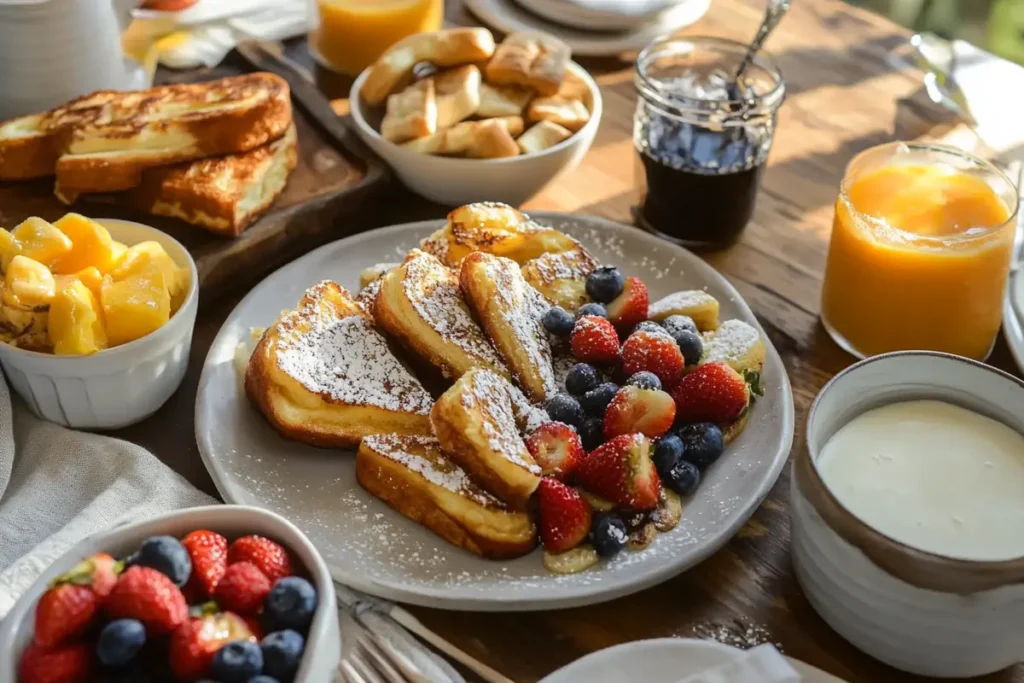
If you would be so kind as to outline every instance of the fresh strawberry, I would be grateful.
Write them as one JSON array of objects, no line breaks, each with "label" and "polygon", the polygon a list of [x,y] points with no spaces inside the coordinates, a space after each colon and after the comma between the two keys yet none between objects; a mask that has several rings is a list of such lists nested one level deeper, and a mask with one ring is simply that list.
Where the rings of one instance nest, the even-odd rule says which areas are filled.
[{"label": "fresh strawberry", "polygon": [[649,331],[639,331],[632,334],[624,343],[622,349],[622,367],[623,375],[628,377],[642,371],[649,371],[656,375],[664,387],[671,388],[679,381],[685,366],[685,361],[677,343],[670,335]]},{"label": "fresh strawberry", "polygon": [[590,453],[579,465],[576,472],[576,480],[584,490],[628,508],[642,510],[656,508],[660,488],[660,481],[650,458],[651,441],[642,434],[629,434],[615,437]]},{"label": "fresh strawberry", "polygon": [[228,565],[234,564],[238,562],[250,562],[260,569],[273,585],[278,579],[294,574],[288,552],[280,545],[273,541],[261,536],[252,535],[236,539],[230,546],[228,552]]},{"label": "fresh strawberry", "polygon": [[571,353],[579,360],[598,365],[610,365],[618,361],[619,355],[619,340],[614,327],[611,322],[604,318],[597,316],[584,315],[575,324],[570,339]]},{"label": "fresh strawberry", "polygon": [[631,276],[626,278],[623,291],[611,302],[607,306],[609,320],[618,328],[628,330],[643,321],[647,320],[648,312],[648,292],[646,286],[639,278]]},{"label": "fresh strawberry", "polygon": [[672,427],[676,412],[675,403],[669,394],[660,390],[645,389],[635,386],[625,386],[618,391],[606,409],[604,415],[604,438],[609,439],[626,434],[641,433],[654,439],[664,434]]},{"label": "fresh strawberry", "polygon": [[18,683],[83,683],[90,679],[93,667],[93,650],[86,643],[75,643],[48,649],[31,642],[21,656],[18,672]]},{"label": "fresh strawberry", "polygon": [[224,575],[227,566],[228,544],[227,539],[219,534],[208,530],[197,530],[188,534],[182,541],[192,561],[192,572],[184,592],[191,597],[190,603],[200,599],[212,597],[218,583]]},{"label": "fresh strawberry", "polygon": [[250,640],[257,643],[257,637],[243,618],[230,612],[223,612],[218,614],[206,615],[189,619],[174,630],[169,638],[168,655],[171,670],[177,680],[194,680],[207,675],[210,664],[216,653],[225,643],[242,640]]},{"label": "fresh strawberry", "polygon": [[41,647],[54,647],[83,633],[95,622],[100,610],[100,601],[93,591],[91,587],[67,583],[60,583],[49,589],[38,601],[35,614],[35,640]]},{"label": "fresh strawberry", "polygon": [[249,562],[238,562],[229,566],[218,585],[214,595],[216,601],[221,607],[235,612],[244,616],[254,615],[259,611],[272,586],[270,581],[257,566]]},{"label": "fresh strawberry", "polygon": [[112,591],[105,600],[103,606],[108,616],[112,618],[131,618],[139,620],[145,625],[148,636],[163,634],[172,630],[185,621],[188,615],[188,607],[182,593],[166,575],[152,568],[141,566],[132,566],[123,573]]},{"label": "fresh strawberry", "polygon": [[672,392],[677,408],[677,418],[685,423],[710,422],[725,424],[737,419],[750,401],[750,390],[742,375],[727,364],[718,362],[703,365],[686,374]]},{"label": "fresh strawberry", "polygon": [[526,441],[526,446],[536,462],[542,469],[544,475],[566,481],[585,454],[580,438],[575,429],[561,422],[549,422],[543,424],[534,431]]},{"label": "fresh strawberry", "polygon": [[542,479],[537,490],[538,518],[541,539],[546,550],[553,553],[561,553],[576,547],[586,539],[590,529],[591,513],[590,507],[577,490],[555,479],[546,477]]},{"label": "fresh strawberry", "polygon": [[124,569],[124,563],[116,560],[107,553],[97,553],[83,562],[91,569],[91,586],[94,593],[100,598],[105,598],[113,589],[117,582],[118,577]]}]

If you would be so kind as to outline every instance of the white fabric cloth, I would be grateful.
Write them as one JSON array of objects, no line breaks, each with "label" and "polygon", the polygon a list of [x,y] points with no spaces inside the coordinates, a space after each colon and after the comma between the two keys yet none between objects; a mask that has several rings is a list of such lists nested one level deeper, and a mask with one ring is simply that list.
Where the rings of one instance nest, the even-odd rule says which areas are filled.
[{"label": "white fabric cloth", "polygon": [[647,16],[669,9],[686,1],[687,0],[552,0],[558,2],[575,5],[590,11],[629,17]]},{"label": "white fabric cloth", "polygon": [[217,502],[194,487],[143,448],[118,439],[71,430],[36,418],[18,398],[13,400],[6,382],[0,379],[0,620],[10,610],[19,595],[59,556],[84,537],[128,521],[136,521],[172,510]]}]

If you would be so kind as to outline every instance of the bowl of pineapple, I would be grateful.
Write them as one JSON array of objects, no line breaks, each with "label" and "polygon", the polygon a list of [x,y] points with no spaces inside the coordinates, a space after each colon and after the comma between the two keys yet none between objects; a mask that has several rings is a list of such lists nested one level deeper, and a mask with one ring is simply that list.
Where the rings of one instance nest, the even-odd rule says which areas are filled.
[{"label": "bowl of pineapple", "polygon": [[71,212],[53,223],[33,217],[9,231],[0,229],[0,364],[10,384],[39,417],[76,429],[114,429],[138,422],[156,411],[177,389],[185,375],[198,304],[198,273],[193,259],[181,244],[156,228],[124,220],[88,218]]}]

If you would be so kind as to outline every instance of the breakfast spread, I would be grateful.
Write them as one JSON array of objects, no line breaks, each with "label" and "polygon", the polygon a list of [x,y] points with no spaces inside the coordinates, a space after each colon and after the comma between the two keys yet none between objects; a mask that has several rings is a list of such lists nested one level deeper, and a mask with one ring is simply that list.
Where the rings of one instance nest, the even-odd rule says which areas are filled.
[{"label": "breakfast spread", "polygon": [[894,539],[918,549],[953,558],[982,561],[1005,560],[1024,556],[1024,537],[1018,532],[1024,520],[1024,436],[1002,423],[953,404],[932,400],[898,402],[864,412],[839,429],[823,446],[816,463],[823,480],[842,505],[867,524]]},{"label": "breakfast spread", "polygon": [[104,225],[78,214],[70,213],[52,224],[38,217],[29,218],[10,231],[0,229],[0,268],[4,276],[0,284],[0,341],[29,350],[65,355],[88,355],[138,339],[166,324],[182,304],[188,292],[190,270],[178,266],[157,242],[145,241],[129,246],[113,240]]},{"label": "breakfast spread", "polygon": [[[413,35],[391,46],[369,69],[360,95],[371,106],[385,105],[379,132],[385,139],[420,153],[486,159],[538,152],[558,144],[580,130],[591,118],[588,87],[569,70],[570,50],[558,40],[538,34],[513,33],[497,46],[490,32],[481,28],[457,28]],[[422,73],[414,67],[426,63],[434,70]],[[416,80],[417,73],[427,74]]]},{"label": "breakfast spread", "polygon": [[302,574],[288,550],[269,538],[254,534],[230,540],[218,533],[200,528],[179,539],[168,535],[146,538],[135,552],[119,559],[102,552],[83,559],[74,569],[56,578],[35,605],[33,640],[20,656],[17,683],[82,683],[95,680],[171,680],[183,683],[203,679],[231,682],[271,681],[291,683],[302,664],[308,632],[317,608],[317,590]]},{"label": "breakfast spread", "polygon": [[248,398],[284,437],[319,446],[358,447],[355,476],[364,489],[453,544],[486,558],[515,558],[529,553],[540,539],[549,571],[574,574],[628,548],[639,552],[681,521],[682,499],[694,494],[706,469],[717,461],[745,424],[760,389],[766,347],[758,331],[740,320],[719,320],[719,302],[702,290],[678,292],[650,304],[645,282],[610,265],[600,265],[579,241],[502,204],[480,203],[452,210],[446,225],[427,237],[398,264],[368,264],[360,273],[361,292],[354,297],[334,282],[322,282],[308,290],[296,310],[286,312],[264,331],[244,371]]},{"label": "breakfast spread", "polygon": [[297,161],[297,146],[288,83],[270,73],[255,73],[203,83],[159,86],[134,92],[99,91],[76,99],[50,111],[0,122],[0,181],[19,180],[56,176],[55,195],[69,205],[80,197],[128,206],[148,213],[176,217],[219,234],[236,236],[264,212],[281,192]]}]

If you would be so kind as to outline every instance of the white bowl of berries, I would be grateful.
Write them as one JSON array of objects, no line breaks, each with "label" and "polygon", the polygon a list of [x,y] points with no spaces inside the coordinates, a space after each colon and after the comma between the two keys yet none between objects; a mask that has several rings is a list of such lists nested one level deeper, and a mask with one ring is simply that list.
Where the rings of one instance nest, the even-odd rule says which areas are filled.
[{"label": "white bowl of berries", "polygon": [[4,683],[87,683],[91,681],[131,682],[216,680],[220,683],[311,683],[332,680],[340,658],[340,636],[333,584],[323,560],[303,533],[278,514],[245,506],[211,506],[184,510],[118,528],[84,539],[51,565],[17,602],[0,627],[0,662],[0,680]]}]

